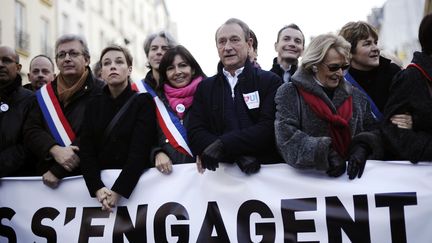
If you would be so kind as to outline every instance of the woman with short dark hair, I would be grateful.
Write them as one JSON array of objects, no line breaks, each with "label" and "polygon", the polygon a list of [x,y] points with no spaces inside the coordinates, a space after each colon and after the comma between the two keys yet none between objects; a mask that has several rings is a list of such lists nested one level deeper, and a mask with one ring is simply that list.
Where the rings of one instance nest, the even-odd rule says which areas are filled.
[{"label": "woman with short dark hair", "polygon": [[[173,169],[173,164],[191,163],[195,163],[196,159],[191,152],[187,143],[187,137],[185,127],[189,119],[189,112],[197,86],[206,76],[198,63],[191,53],[182,44],[168,50],[164,55],[159,65],[160,79],[162,93],[160,97],[163,104],[157,105],[158,112],[161,116],[158,120],[158,142],[157,147],[152,150],[152,162],[154,161],[155,167],[161,172],[165,174],[170,174]],[[169,130],[169,126],[165,125],[167,121],[175,125],[170,127],[176,131]],[[168,116],[162,118],[163,113],[170,115]],[[173,133],[179,135],[174,137]],[[162,112],[163,109],[167,112]]]},{"label": "woman with short dark hair", "polygon": [[[82,170],[90,195],[97,198],[102,205],[102,209],[110,211],[116,206],[121,197],[129,198],[145,168],[151,167],[149,160],[151,147],[155,142],[156,120],[153,100],[149,94],[138,94],[131,89],[130,76],[132,69],[132,57],[127,49],[116,45],[112,45],[103,49],[100,57],[101,69],[101,75],[107,84],[101,93],[89,102],[85,115],[81,140],[80,154]],[[121,172],[111,188],[107,188],[101,179],[100,172],[105,169],[121,169]]]}]

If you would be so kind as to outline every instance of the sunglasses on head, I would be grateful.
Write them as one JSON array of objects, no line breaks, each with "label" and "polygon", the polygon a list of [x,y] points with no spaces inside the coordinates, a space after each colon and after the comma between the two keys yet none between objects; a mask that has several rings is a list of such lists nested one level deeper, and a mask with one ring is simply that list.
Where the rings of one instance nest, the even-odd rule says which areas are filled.
[{"label": "sunglasses on head", "polygon": [[329,70],[329,71],[334,72],[339,71],[337,70],[342,69],[342,71],[346,71],[350,66],[349,64],[345,64],[341,65],[337,64],[328,64],[324,63],[322,64],[326,65]]}]

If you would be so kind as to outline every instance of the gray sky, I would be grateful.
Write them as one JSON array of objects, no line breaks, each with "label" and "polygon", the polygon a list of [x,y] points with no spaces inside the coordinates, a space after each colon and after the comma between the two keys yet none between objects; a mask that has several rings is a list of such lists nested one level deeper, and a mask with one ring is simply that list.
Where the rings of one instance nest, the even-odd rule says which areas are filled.
[{"label": "gray sky", "polygon": [[228,18],[234,17],[245,21],[256,34],[258,39],[258,61],[263,69],[267,70],[271,68],[273,58],[277,55],[274,48],[278,30],[285,25],[295,23],[300,27],[305,35],[307,45],[312,36],[330,32],[335,32],[349,21],[365,20],[373,7],[382,7],[386,0],[299,0],[295,1],[289,0],[268,0],[264,1],[238,0],[166,0],[167,6],[172,19],[177,23],[178,33],[178,41],[190,50],[208,76],[215,75],[218,58],[214,37],[216,29]]}]

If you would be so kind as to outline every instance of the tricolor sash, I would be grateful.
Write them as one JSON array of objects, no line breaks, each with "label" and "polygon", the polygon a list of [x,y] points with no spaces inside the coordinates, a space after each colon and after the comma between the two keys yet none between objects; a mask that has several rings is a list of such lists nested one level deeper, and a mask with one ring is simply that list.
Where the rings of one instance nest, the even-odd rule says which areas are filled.
[{"label": "tricolor sash", "polygon": [[374,102],[364,89],[359,85],[351,75],[350,75],[348,71],[345,75],[345,79],[349,82],[354,86],[358,88],[359,90],[365,94],[370,104],[372,112],[372,114],[377,121],[381,121],[383,119],[383,115],[378,108]]},{"label": "tricolor sash", "polygon": [[73,142],[75,138],[75,134],[71,127],[62,110],[59,102],[55,94],[50,82],[39,89],[36,93],[37,100],[46,122],[50,130],[52,135],[59,145],[64,146],[69,146]]},{"label": "tricolor sash", "polygon": [[144,80],[137,82],[133,85],[133,89],[135,89],[140,93],[149,93],[153,98],[155,102],[156,106],[156,113],[159,125],[161,128],[169,143],[178,151],[184,154],[188,155],[193,156],[193,155],[188,145],[187,140],[186,131],[180,120],[171,110],[167,109],[163,102],[159,98],[156,93]]}]

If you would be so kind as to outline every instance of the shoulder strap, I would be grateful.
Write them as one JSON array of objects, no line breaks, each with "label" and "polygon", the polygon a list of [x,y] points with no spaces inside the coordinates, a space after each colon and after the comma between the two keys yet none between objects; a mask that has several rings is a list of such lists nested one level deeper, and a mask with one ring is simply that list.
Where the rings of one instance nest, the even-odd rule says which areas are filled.
[{"label": "shoulder strap", "polygon": [[113,128],[128,108],[136,96],[138,96],[138,93],[134,93],[121,108],[117,113],[112,119],[109,124],[106,128],[103,135],[103,140],[101,141],[105,141],[108,139],[111,132]]},{"label": "shoulder strap", "polygon": [[425,77],[428,81],[427,83],[430,95],[432,96],[432,79],[424,69],[419,65],[414,63],[410,63],[407,67],[407,68],[409,67],[413,67],[419,70]]},{"label": "shoulder strap", "polygon": [[410,63],[407,67],[407,68],[410,67],[414,67],[418,69],[429,81],[430,82],[432,82],[432,79],[420,65],[414,63]]}]

